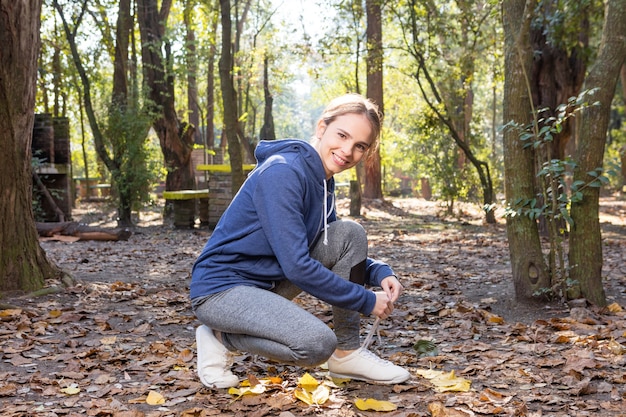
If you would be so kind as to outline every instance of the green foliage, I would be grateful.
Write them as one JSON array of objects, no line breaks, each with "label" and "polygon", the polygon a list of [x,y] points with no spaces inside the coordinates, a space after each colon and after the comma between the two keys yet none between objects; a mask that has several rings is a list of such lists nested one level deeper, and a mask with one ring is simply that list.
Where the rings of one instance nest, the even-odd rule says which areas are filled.
[{"label": "green foliage", "polygon": [[445,200],[450,211],[452,210],[455,201],[469,199],[470,191],[477,186],[477,181],[467,163],[463,168],[459,168],[459,159],[460,151],[442,129],[439,120],[433,112],[425,108],[419,116],[413,119],[413,127],[409,132],[410,138],[401,149],[401,153],[407,155],[411,160],[413,172],[418,172],[420,177],[428,177],[433,190],[433,194]]},{"label": "green foliage", "polygon": [[111,173],[118,196],[126,196],[131,208],[137,210],[141,205],[151,201],[150,191],[162,175],[162,168],[160,149],[158,145],[149,139],[148,133],[151,123],[151,118],[145,111],[131,107],[112,106],[109,115],[106,136],[112,143],[112,148],[117,153],[118,169]]}]

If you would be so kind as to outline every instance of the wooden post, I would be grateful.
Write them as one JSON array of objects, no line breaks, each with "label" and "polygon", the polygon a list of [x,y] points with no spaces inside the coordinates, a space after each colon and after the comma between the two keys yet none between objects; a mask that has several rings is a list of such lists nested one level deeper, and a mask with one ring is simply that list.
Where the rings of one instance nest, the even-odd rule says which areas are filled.
[{"label": "wooden post", "polygon": [[350,180],[350,216],[357,217],[361,215],[361,207],[362,203],[361,198],[360,185],[358,180]]}]

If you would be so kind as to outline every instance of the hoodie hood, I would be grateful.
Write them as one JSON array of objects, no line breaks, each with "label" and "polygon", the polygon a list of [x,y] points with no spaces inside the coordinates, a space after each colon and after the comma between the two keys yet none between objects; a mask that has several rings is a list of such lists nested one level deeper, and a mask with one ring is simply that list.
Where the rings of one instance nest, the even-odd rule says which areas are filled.
[{"label": "hoodie hood", "polygon": [[316,149],[310,144],[302,140],[294,139],[285,139],[283,140],[263,140],[259,142],[255,150],[255,157],[257,161],[257,167],[261,166],[270,159],[287,162],[297,157],[301,157],[308,172],[312,177],[317,179],[320,184],[325,180],[325,171],[320,157]]},{"label": "hoodie hood", "polygon": [[334,210],[334,177],[327,181],[325,177],[326,175],[320,156],[316,149],[309,143],[301,140],[293,139],[286,139],[284,140],[267,141],[269,140],[260,141],[255,151],[255,156],[258,162],[258,166],[262,166],[266,162],[270,161],[272,158],[278,161],[282,160],[288,162],[292,153],[291,158],[300,157],[305,162],[304,166],[308,172],[305,174],[318,181],[323,188],[323,196],[320,202],[323,208],[322,219],[322,227],[324,235],[324,244],[328,244],[327,231],[328,220]]}]

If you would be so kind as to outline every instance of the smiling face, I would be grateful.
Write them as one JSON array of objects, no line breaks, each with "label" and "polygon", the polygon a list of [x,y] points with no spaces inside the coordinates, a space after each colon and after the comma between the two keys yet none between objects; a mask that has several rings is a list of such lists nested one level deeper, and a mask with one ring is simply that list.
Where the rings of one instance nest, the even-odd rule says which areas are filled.
[{"label": "smiling face", "polygon": [[337,117],[328,124],[322,120],[318,122],[316,133],[317,142],[316,148],[321,158],[325,171],[327,179],[340,172],[353,167],[365,156],[373,141],[372,136],[372,127],[366,115],[357,113],[347,113]]}]

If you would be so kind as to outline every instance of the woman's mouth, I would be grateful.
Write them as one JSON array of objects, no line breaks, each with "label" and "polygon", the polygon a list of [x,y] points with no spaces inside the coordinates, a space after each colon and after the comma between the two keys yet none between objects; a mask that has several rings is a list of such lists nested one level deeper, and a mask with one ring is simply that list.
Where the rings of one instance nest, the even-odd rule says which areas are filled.
[{"label": "woman's mouth", "polygon": [[346,160],[340,157],[335,153],[332,153],[332,158],[335,164],[339,165],[340,166],[345,166],[349,164],[350,163]]}]

